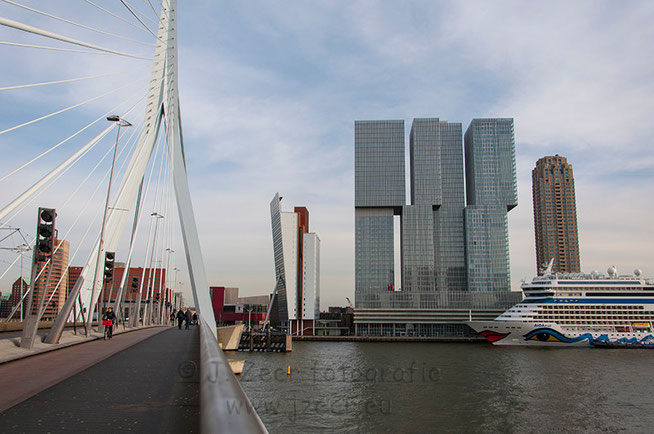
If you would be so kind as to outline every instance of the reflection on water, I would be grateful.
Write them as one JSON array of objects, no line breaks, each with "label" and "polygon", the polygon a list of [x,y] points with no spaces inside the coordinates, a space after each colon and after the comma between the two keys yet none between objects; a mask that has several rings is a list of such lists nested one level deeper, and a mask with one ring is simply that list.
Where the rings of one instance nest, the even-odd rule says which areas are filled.
[{"label": "reflection on water", "polygon": [[[654,351],[642,349],[540,348],[498,347],[481,344],[310,342],[293,342],[293,353],[228,353],[228,358],[247,359],[241,383],[270,433],[300,433],[320,431],[373,432],[477,431],[546,432],[569,430],[594,432],[623,430],[649,432],[654,424],[654,406],[651,390],[654,380]],[[287,375],[287,366],[291,366],[291,376]]]}]

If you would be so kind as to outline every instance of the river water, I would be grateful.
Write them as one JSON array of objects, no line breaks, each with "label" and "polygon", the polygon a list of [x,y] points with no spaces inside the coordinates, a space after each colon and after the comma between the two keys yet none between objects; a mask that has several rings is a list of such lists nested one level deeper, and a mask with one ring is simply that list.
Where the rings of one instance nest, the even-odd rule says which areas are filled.
[{"label": "river water", "polygon": [[[483,344],[329,342],[294,342],[292,353],[228,353],[228,358],[247,360],[240,382],[270,433],[350,432],[599,432],[651,432],[654,426],[654,350],[638,349],[548,348],[499,347]],[[291,366],[291,376],[287,375],[287,367]]]}]

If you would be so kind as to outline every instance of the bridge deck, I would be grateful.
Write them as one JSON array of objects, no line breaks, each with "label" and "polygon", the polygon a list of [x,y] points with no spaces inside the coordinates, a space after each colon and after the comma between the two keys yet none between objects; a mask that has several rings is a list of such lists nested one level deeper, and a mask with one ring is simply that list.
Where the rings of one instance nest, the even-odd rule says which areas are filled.
[{"label": "bridge deck", "polygon": [[[110,341],[97,341],[65,349],[0,366],[0,375],[5,383],[6,375],[11,375],[8,369],[21,370],[37,378],[58,367],[48,363],[66,363],[60,359],[78,360],[90,352],[98,356],[109,351],[115,354],[38,393],[30,398],[0,413],[3,430],[20,432],[45,431],[98,431],[197,432],[199,428],[199,389],[198,374],[200,342],[198,328],[194,327],[190,330],[178,330],[175,326],[150,336],[136,344],[127,342],[146,330],[116,336]],[[2,394],[15,395],[21,393],[20,385],[6,385]]]}]

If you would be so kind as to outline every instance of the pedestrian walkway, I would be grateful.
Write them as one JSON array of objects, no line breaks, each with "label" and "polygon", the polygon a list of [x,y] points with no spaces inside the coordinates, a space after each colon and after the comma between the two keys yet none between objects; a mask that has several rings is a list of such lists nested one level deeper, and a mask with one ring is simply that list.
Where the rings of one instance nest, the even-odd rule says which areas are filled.
[{"label": "pedestrian walkway", "polygon": [[[33,396],[0,413],[3,431],[22,432],[96,431],[197,432],[199,424],[199,334],[197,326],[189,330],[165,327],[140,330],[116,336],[112,340],[91,342],[1,365],[0,376],[3,380],[22,375],[3,388],[5,394],[24,398],[30,387],[34,390],[34,382],[51,382]],[[55,379],[72,374],[69,378],[59,382]],[[68,366],[68,373],[61,372],[63,366]],[[0,409],[7,408],[5,403]],[[47,379],[49,373],[53,378]]]},{"label": "pedestrian walkway", "polygon": [[[59,350],[65,347],[76,345],[99,339],[103,339],[103,333],[90,329],[88,335],[85,335],[83,327],[78,326],[76,334],[72,329],[64,330],[58,344],[49,344],[42,342],[42,339],[36,339],[33,349],[26,349],[20,347],[22,331],[16,332],[6,332],[0,333],[0,364],[52,351]],[[133,332],[138,329],[126,328],[119,323],[114,330],[114,336],[120,334]],[[40,329],[37,334],[41,338],[46,336],[49,332],[49,329]]]}]

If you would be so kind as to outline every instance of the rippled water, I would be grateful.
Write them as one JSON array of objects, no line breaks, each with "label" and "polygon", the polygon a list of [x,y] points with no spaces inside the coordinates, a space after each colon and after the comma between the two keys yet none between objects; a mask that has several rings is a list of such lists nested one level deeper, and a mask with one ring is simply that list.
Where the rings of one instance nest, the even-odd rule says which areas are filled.
[{"label": "rippled water", "polygon": [[[482,344],[310,342],[293,342],[293,353],[228,353],[228,358],[247,360],[245,370],[241,377],[241,383],[270,433],[343,432],[425,432],[500,431],[504,432],[607,431],[651,432],[654,422],[654,350],[638,349],[546,348],[498,347]],[[287,375],[287,366],[291,366],[291,376]]]}]

